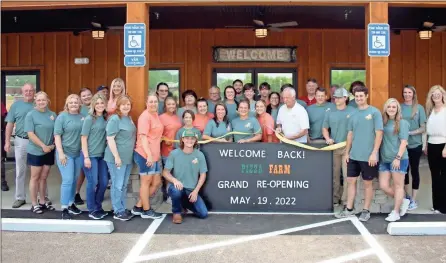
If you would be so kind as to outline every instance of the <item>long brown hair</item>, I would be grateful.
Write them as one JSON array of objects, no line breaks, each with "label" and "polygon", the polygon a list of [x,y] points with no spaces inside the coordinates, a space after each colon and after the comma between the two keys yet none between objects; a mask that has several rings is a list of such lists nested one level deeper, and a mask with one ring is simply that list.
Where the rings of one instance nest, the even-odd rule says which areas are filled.
[{"label": "long brown hair", "polygon": [[383,109],[382,115],[383,117],[383,121],[384,125],[387,124],[388,120],[390,119],[387,113],[387,109],[390,104],[394,102],[397,104],[397,113],[396,113],[394,121],[395,121],[394,130],[394,134],[398,134],[399,132],[400,126],[400,122],[402,118],[401,110],[401,106],[397,99],[393,98],[389,98],[385,103]]},{"label": "long brown hair", "polygon": [[403,96],[404,94],[404,89],[406,89],[406,88],[412,91],[413,92],[412,105],[412,109],[411,118],[412,120],[417,113],[418,113],[418,102],[417,93],[415,87],[411,85],[405,85],[403,89]]},{"label": "long brown hair", "polygon": [[[122,95],[117,98],[116,107],[116,114],[121,118],[123,114],[122,113],[120,109],[120,106],[128,102],[130,103],[132,109],[132,100],[130,96],[126,95]],[[130,118],[130,115],[129,116]]]}]

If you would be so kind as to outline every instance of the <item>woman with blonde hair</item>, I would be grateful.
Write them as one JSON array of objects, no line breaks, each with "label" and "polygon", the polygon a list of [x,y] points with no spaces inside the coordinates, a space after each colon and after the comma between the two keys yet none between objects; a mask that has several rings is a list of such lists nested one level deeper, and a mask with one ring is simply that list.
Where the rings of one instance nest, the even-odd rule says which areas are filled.
[{"label": "woman with blonde hair", "polygon": [[[422,153],[422,135],[425,131],[426,116],[425,111],[422,105],[418,104],[416,88],[410,85],[405,85],[403,89],[403,97],[404,101],[401,105],[401,110],[402,118],[410,124],[409,131],[408,147],[409,165],[405,178],[405,188],[406,196],[410,201],[409,210],[415,210],[418,206],[416,199],[420,183],[419,166],[420,160]],[[411,172],[412,178],[412,191],[410,196],[409,179],[409,171]]]},{"label": "woman with blonde hair", "polygon": [[[394,199],[394,208],[387,218],[384,220],[391,222],[397,221],[406,213],[410,203],[409,199],[404,198],[404,180],[408,165],[409,165],[407,147],[409,135],[409,124],[406,120],[402,119],[401,111],[401,107],[398,101],[394,98],[390,98],[385,102],[382,114],[384,127],[383,132],[383,139],[380,150],[379,179],[380,187],[386,194]],[[391,177],[393,181],[393,187],[390,186],[390,181]]]},{"label": "woman with blonde hair", "polygon": [[428,118],[426,127],[427,145],[424,145],[424,151],[427,155],[432,178],[432,193],[433,209],[434,213],[446,213],[446,193],[444,189],[446,182],[446,91],[441,85],[436,85],[431,88],[427,96],[426,106],[426,110]]},{"label": "woman with blonde hair", "polygon": [[104,159],[107,163],[111,178],[112,185],[111,188],[111,199],[114,212],[114,219],[125,221],[131,220],[132,216],[130,211],[126,209],[126,202],[127,186],[133,164],[133,151],[136,139],[136,128],[129,114],[132,107],[132,102],[130,97],[126,95],[123,95],[118,97],[116,103],[116,113],[109,118],[106,127],[107,144],[104,155]]},{"label": "woman with blonde hair", "polygon": [[37,200],[37,195],[38,191],[43,197],[47,190],[47,178],[52,165],[54,165],[54,125],[56,117],[55,113],[49,110],[48,106],[50,102],[48,96],[45,92],[41,91],[35,94],[35,108],[26,115],[25,120],[24,131],[27,132],[29,138],[29,142],[27,146],[27,163],[31,168],[31,176],[29,186],[30,194],[32,202],[32,212],[39,214],[46,210],[56,210],[50,204],[46,203],[44,199]]},{"label": "woman with blonde hair", "polygon": [[64,108],[64,111],[60,113],[55,122],[54,127],[54,137],[56,148],[56,161],[62,177],[61,190],[61,197],[62,219],[71,219],[71,214],[79,215],[81,212],[74,203],[76,185],[81,169],[81,159],[80,155],[81,147],[80,137],[84,118],[80,113],[81,100],[79,96],[75,94],[72,94],[67,97]]},{"label": "woman with blonde hair", "polygon": [[89,211],[89,217],[93,219],[103,219],[107,214],[102,208],[102,204],[107,186],[108,182],[108,174],[107,165],[103,158],[106,144],[106,137],[105,133],[106,126],[107,112],[105,111],[107,103],[106,97],[101,93],[97,93],[92,97],[89,111],[83,123],[81,134],[81,142],[82,148],[81,157],[82,167],[87,180],[87,187],[86,191],[87,201],[87,207]]},{"label": "woman with blonde hair", "polygon": [[119,78],[115,78],[111,83],[110,90],[110,97],[108,101],[107,110],[108,114],[111,115],[116,111],[117,105],[116,107],[118,97],[126,94],[125,84],[123,79]]},{"label": "woman with blonde hair", "polygon": [[138,165],[141,185],[140,186],[140,198],[131,211],[133,215],[138,215],[142,218],[147,218],[154,219],[159,218],[163,215],[154,211],[150,203],[149,198],[155,195],[161,184],[161,162],[160,145],[164,127],[158,115],[158,96],[154,93],[150,93],[147,98],[146,105],[146,110],[138,117],[138,122],[136,147],[134,153],[134,162]]}]

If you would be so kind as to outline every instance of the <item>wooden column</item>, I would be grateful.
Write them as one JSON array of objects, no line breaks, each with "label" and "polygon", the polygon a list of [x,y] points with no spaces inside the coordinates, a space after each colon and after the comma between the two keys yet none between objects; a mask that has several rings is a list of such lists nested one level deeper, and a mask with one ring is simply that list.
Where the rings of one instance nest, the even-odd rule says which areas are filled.
[{"label": "wooden column", "polygon": [[137,119],[142,112],[145,108],[145,104],[146,98],[148,94],[148,90],[149,50],[149,8],[147,4],[142,2],[134,2],[130,3],[127,3],[127,23],[146,23],[146,67],[126,67],[126,82],[127,94],[131,97],[133,101],[133,105],[131,113],[133,119],[136,124]]},{"label": "wooden column", "polygon": [[[389,97],[389,57],[369,57],[367,52],[368,40],[366,35],[365,39],[366,55],[366,71],[367,73],[366,78],[367,86],[369,89],[369,94],[370,104],[381,110],[385,102]],[[365,28],[365,34],[367,34],[367,26],[370,23],[388,23],[388,3],[384,2],[369,2],[366,7]],[[390,50],[390,54],[392,54],[392,50]]]}]

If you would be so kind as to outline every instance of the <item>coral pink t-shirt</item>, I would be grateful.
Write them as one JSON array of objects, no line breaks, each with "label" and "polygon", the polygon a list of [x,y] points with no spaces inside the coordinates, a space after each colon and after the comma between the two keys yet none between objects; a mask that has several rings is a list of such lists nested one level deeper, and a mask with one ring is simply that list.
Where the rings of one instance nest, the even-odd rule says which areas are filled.
[{"label": "coral pink t-shirt", "polygon": [[257,118],[262,129],[262,142],[268,142],[268,136],[272,136],[272,142],[276,143],[281,141],[276,137],[274,130],[275,129],[274,120],[271,115],[267,113],[263,113],[262,115]]},{"label": "coral pink t-shirt", "polygon": [[148,141],[149,145],[149,149],[152,156],[152,160],[155,162],[160,160],[160,150],[161,136],[162,138],[164,128],[161,122],[157,112],[151,113],[146,110],[138,117],[137,135],[137,139],[135,151],[145,158],[148,158],[144,150],[141,138],[141,135],[146,137]]},{"label": "coral pink t-shirt", "polygon": [[193,126],[198,129],[202,134],[209,120],[213,118],[214,116],[214,114],[208,112],[206,115],[197,114],[195,115],[195,119],[193,122]]},{"label": "coral pink t-shirt", "polygon": [[[182,123],[180,118],[175,114],[164,113],[159,116],[159,118],[164,128],[163,133],[163,137],[168,138],[166,139],[174,140],[177,132],[182,126]],[[165,157],[169,157],[168,156],[173,149],[174,145],[174,143],[166,143],[164,140],[161,144],[161,156]]]}]

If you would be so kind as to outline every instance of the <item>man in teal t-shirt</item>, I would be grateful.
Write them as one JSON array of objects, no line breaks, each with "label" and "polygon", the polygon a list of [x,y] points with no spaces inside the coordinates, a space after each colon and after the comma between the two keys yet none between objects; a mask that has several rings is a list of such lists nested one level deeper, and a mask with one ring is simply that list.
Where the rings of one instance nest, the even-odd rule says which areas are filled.
[{"label": "man in teal t-shirt", "polygon": [[5,144],[4,149],[7,153],[11,151],[11,146],[10,142],[12,133],[15,125],[14,150],[15,158],[16,184],[15,201],[12,206],[14,208],[18,208],[26,203],[26,192],[25,187],[27,167],[27,153],[26,149],[29,141],[27,133],[24,130],[25,120],[26,114],[34,108],[34,100],[35,88],[33,84],[27,83],[21,88],[23,99],[18,99],[12,104],[4,121],[7,123],[5,133]]},{"label": "man in teal t-shirt", "polygon": [[311,142],[316,143],[324,143],[322,131],[324,119],[326,114],[335,107],[332,103],[326,102],[327,96],[327,91],[323,88],[320,87],[316,89],[316,103],[310,106],[306,109],[308,113],[310,126],[309,134]]},{"label": "man in teal t-shirt", "polygon": [[[347,106],[346,102],[348,98],[348,92],[343,88],[339,88],[334,92],[333,96],[336,107],[333,108],[326,112],[323,124],[322,131],[326,144],[330,145],[345,142],[347,137],[347,131],[348,121],[356,110]],[[345,205],[347,201],[347,173],[346,152],[345,147],[342,147],[333,151],[333,201],[335,206],[341,202]],[[341,168],[344,181],[343,188],[340,184]],[[309,107],[316,106],[313,105]]]},{"label": "man in teal t-shirt", "polygon": [[[185,130],[181,136],[180,148],[172,151],[168,157],[164,170],[163,175],[169,183],[168,188],[168,193],[172,200],[173,223],[179,224],[182,223],[182,217],[181,213],[185,210],[182,210],[186,208],[190,210],[198,217],[203,219],[206,218],[208,213],[207,208],[202,198],[199,194],[201,188],[205,182],[206,178],[206,174],[208,170],[205,158],[202,152],[196,149],[198,143],[198,139],[195,133],[190,130]],[[171,173],[173,168],[173,176]]]},{"label": "man in teal t-shirt", "polygon": [[356,86],[354,89],[355,100],[358,106],[358,110],[350,118],[348,125],[347,145],[346,146],[347,155],[346,159],[348,163],[347,170],[347,180],[349,192],[354,194],[347,196],[347,204],[344,210],[335,216],[339,218],[353,216],[355,212],[353,207],[356,193],[356,181],[361,173],[365,189],[365,198],[364,207],[359,218],[362,221],[367,221],[370,217],[370,207],[374,194],[372,180],[378,176],[379,149],[381,144],[383,133],[383,121],[381,112],[374,107],[367,104],[368,90],[365,86]]}]

